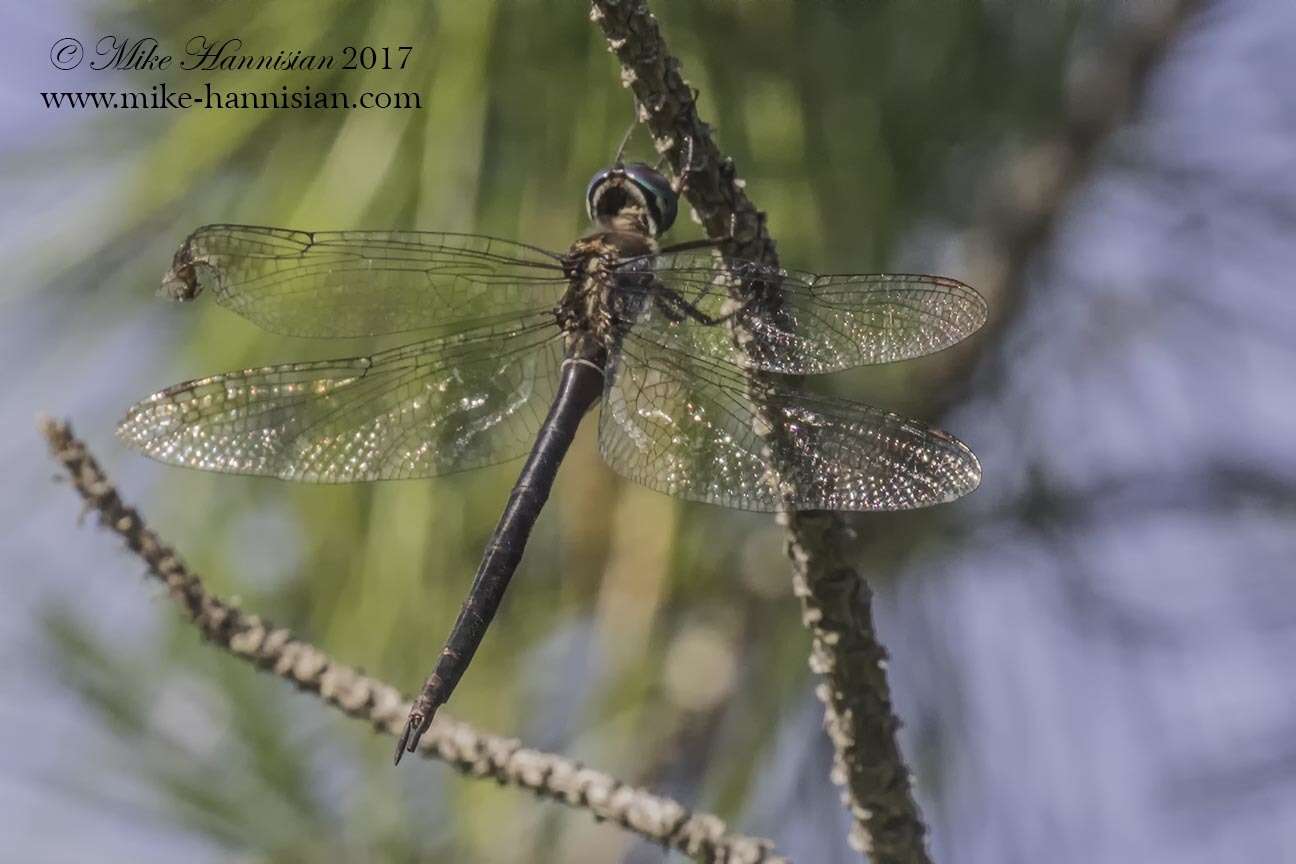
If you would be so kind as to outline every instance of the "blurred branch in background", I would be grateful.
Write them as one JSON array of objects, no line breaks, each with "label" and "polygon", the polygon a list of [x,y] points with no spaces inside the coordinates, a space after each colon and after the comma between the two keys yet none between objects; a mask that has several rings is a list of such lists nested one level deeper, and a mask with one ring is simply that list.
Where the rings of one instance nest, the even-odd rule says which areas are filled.
[{"label": "blurred branch in background", "polygon": [[[88,508],[97,511],[101,524],[118,535],[183,608],[190,622],[216,647],[288,681],[349,716],[367,721],[376,731],[394,736],[401,730],[410,704],[395,687],[337,662],[316,647],[208,592],[201,581],[122,499],[83,442],[74,436],[68,424],[43,417],[39,425],[54,458],[63,466]],[[743,864],[783,864],[787,860],[774,852],[772,841],[729,833],[724,821],[711,814],[692,812],[674,800],[652,794],[561,756],[523,747],[519,741],[481,732],[469,725],[440,716],[419,745],[421,755],[442,760],[469,777],[487,778],[589,811],[596,819],[609,821],[647,839],[682,852],[698,861]]]},{"label": "blurred branch in background", "polygon": [[[803,620],[812,635],[811,667],[826,679],[816,691],[825,706],[825,724],[836,754],[831,779],[845,787],[844,800],[853,820],[850,842],[877,864],[919,864],[930,860],[923,841],[926,829],[911,791],[911,775],[895,740],[900,721],[895,717],[885,671],[886,651],[876,638],[871,609],[872,593],[849,559],[850,530],[842,516],[828,512],[790,513],[779,516],[788,531],[787,551],[794,565],[796,590],[803,604]],[[778,256],[763,215],[745,193],[733,160],[720,152],[707,125],[697,116],[695,96],[644,0],[595,0],[592,13],[621,64],[623,83],[632,90],[657,144],[679,176],[687,175],[686,194],[711,238],[728,239],[725,252],[734,256],[778,266]],[[774,422],[767,439],[777,462],[783,431]]]},{"label": "blurred branch in background", "polygon": [[[1078,54],[1069,66],[1063,95],[1064,115],[1059,130],[1005,158],[983,183],[976,226],[962,240],[970,282],[991,301],[991,319],[979,338],[980,346],[993,343],[1004,326],[1011,321],[1022,295],[1019,282],[1030,258],[1046,242],[1069,195],[1086,180],[1101,144],[1135,111],[1149,73],[1173,39],[1196,0],[1138,0],[1117,5],[1106,40]],[[971,371],[972,363],[959,367]]]}]

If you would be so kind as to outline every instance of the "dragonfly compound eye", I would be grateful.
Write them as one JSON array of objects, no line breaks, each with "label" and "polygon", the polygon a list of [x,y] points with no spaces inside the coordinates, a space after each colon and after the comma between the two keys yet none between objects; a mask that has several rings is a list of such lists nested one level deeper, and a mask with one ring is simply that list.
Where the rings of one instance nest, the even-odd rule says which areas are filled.
[{"label": "dragonfly compound eye", "polygon": [[669,180],[658,171],[644,163],[634,163],[625,167],[626,175],[643,194],[657,228],[656,234],[665,233],[674,223],[678,210],[678,195]]},{"label": "dragonfly compound eye", "polygon": [[669,229],[677,215],[678,197],[666,177],[642,162],[604,170],[595,175],[588,186],[586,196],[587,210],[592,221],[606,227],[619,227],[618,222],[630,216],[652,235],[657,236]]},{"label": "dragonfly compound eye", "polygon": [[594,175],[587,187],[586,198],[587,212],[592,222],[599,223],[600,201],[604,188],[612,179],[615,172],[609,168],[600,171]]}]

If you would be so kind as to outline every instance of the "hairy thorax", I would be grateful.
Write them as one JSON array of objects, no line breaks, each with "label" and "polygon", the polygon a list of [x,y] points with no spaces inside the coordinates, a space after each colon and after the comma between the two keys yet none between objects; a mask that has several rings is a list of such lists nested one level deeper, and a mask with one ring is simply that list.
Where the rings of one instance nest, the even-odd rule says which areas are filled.
[{"label": "hairy thorax", "polygon": [[635,231],[606,231],[589,235],[573,244],[566,257],[566,269],[570,284],[558,308],[558,324],[566,335],[569,349],[576,349],[576,355],[601,364],[619,329],[625,322],[619,310],[623,301],[618,294],[618,279],[633,278],[622,263],[632,259],[642,259],[646,267],[650,256],[657,251],[657,243],[646,234]]}]

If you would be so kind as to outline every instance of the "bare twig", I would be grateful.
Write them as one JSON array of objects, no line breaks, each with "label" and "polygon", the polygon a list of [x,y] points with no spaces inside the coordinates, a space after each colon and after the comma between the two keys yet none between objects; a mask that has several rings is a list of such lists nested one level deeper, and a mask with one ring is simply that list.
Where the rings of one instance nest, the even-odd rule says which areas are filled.
[{"label": "bare twig", "polygon": [[1008,156],[988,177],[978,195],[977,227],[966,234],[962,244],[967,251],[973,284],[992,301],[990,323],[980,335],[980,344],[993,344],[997,334],[1013,320],[1023,295],[1021,278],[1034,254],[1047,242],[1072,192],[1087,180],[1103,144],[1137,110],[1149,75],[1199,0],[1132,0],[1117,5],[1115,18],[1105,39],[1095,46],[1078,52],[1068,65],[1062,121],[1056,131]]},{"label": "bare twig", "polygon": [[[393,686],[337,662],[320,649],[208,592],[197,575],[188,569],[176,552],[148,528],[136,510],[125,504],[84,443],[74,436],[68,424],[43,417],[39,425],[54,458],[63,466],[88,508],[98,512],[100,524],[119,536],[146,565],[150,575],[162,582],[193,624],[214,646],[288,681],[349,716],[368,722],[377,732],[394,736],[401,731],[411,702]],[[611,776],[557,755],[524,747],[518,740],[492,735],[440,714],[417,748],[422,756],[442,760],[467,776],[492,779],[590,812],[598,820],[608,820],[646,839],[680,851],[698,861],[729,864],[786,864],[787,859],[775,853],[771,841],[730,833],[725,823],[715,815],[693,812],[676,801],[624,783]]]},{"label": "bare twig", "polygon": [[[788,533],[788,552],[794,566],[795,588],[802,601],[803,619],[812,634],[811,667],[824,677],[816,692],[825,705],[825,724],[835,749],[834,781],[844,786],[844,800],[854,820],[850,841],[876,864],[919,864],[930,861],[924,843],[925,828],[911,790],[910,774],[894,736],[900,724],[893,712],[885,670],[886,653],[876,637],[872,619],[870,590],[853,565],[847,552],[851,531],[839,515],[823,512],[782,514]],[[687,196],[711,238],[731,238],[725,251],[733,256],[778,266],[777,254],[762,214],[744,192],[732,159],[721,154],[707,125],[698,117],[694,97],[644,0],[594,0],[592,14],[621,64],[623,81],[633,92],[660,151],[666,154],[676,172],[688,172]],[[775,423],[767,440],[777,463],[783,431]]]}]

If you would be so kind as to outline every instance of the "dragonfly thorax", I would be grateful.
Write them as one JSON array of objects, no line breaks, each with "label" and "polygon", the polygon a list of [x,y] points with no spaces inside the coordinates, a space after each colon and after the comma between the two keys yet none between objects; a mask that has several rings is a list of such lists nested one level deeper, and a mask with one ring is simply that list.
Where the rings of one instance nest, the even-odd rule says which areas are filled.
[{"label": "dragonfly thorax", "polygon": [[[567,334],[569,345],[582,341],[589,348],[600,352],[610,347],[616,332],[626,316],[624,291],[618,289],[623,281],[634,279],[643,262],[657,251],[657,244],[649,234],[632,231],[601,231],[578,240],[569,250],[565,260],[569,286],[557,309],[558,326]],[[591,350],[577,352],[589,356]]]}]

